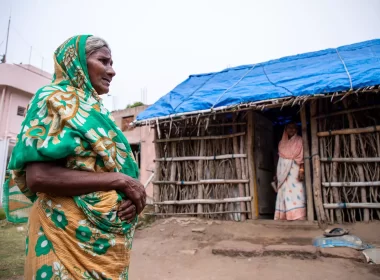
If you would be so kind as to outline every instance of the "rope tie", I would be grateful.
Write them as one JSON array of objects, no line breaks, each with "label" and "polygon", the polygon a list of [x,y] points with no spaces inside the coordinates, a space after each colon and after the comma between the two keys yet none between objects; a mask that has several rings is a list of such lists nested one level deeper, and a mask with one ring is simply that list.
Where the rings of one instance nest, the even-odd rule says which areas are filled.
[{"label": "rope tie", "polygon": [[212,110],[215,106],[220,100],[224,95],[226,93],[240,83],[250,72],[254,69],[256,65],[253,65],[237,82],[225,90],[214,103],[211,108]]},{"label": "rope tie", "polygon": [[337,54],[341,61],[343,65],[349,79],[350,87],[351,92],[353,89],[352,79],[348,70],[345,63],[340,54],[338,50],[339,49],[335,49]]},{"label": "rope tie", "polygon": [[344,202],[340,203],[339,204],[339,208],[341,208],[346,209],[347,207],[346,203]]},{"label": "rope tie", "polygon": [[320,155],[317,153],[315,154],[314,154],[308,157],[304,157],[304,159],[311,159],[315,156]]}]

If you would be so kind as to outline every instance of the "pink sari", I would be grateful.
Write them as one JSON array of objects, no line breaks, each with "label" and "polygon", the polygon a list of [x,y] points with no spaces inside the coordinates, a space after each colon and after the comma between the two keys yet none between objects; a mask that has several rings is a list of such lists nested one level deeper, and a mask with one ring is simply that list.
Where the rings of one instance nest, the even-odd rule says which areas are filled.
[{"label": "pink sari", "polygon": [[303,183],[298,180],[300,164],[303,164],[303,150],[302,137],[295,135],[289,139],[288,134],[284,131],[282,139],[279,144],[279,159],[277,169],[277,190],[278,190],[276,203],[275,220],[303,220],[306,216],[305,193]]}]

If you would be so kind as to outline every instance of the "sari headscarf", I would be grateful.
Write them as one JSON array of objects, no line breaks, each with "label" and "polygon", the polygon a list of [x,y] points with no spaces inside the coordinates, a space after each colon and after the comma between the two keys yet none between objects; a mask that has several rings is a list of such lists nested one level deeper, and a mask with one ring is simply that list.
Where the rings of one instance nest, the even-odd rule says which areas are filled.
[{"label": "sari headscarf", "polygon": [[[41,233],[49,239],[61,266],[65,265],[71,276],[75,272],[88,273],[86,265],[96,266],[98,261],[92,259],[91,264],[85,262],[82,252],[76,256],[75,248],[70,249],[72,255],[65,253],[66,246],[79,246],[76,250],[83,250],[92,256],[107,253],[103,249],[117,245],[119,234],[123,239],[123,247],[130,248],[137,217],[130,223],[122,221],[117,217],[117,208],[124,195],[115,191],[93,193],[69,198],[65,198],[33,193],[26,183],[25,169],[27,162],[52,161],[66,159],[66,168],[90,172],[121,172],[134,178],[139,176],[138,168],[127,140],[115,123],[91,84],[88,73],[85,50],[86,41],[89,35],[71,37],[54,52],[55,72],[52,83],[38,90],[28,106],[27,113],[9,162],[10,177],[5,186],[5,203],[8,220],[21,223],[27,219],[26,209],[34,203],[33,207],[38,213],[38,220],[41,224]],[[123,260],[127,275],[129,259]],[[108,259],[100,259],[106,269]],[[20,198],[22,192],[30,201]],[[110,254],[120,254],[119,248]],[[101,253],[96,246],[103,248]],[[92,236],[91,240],[83,237]],[[79,210],[71,211],[73,207]],[[97,235],[97,241],[92,240]],[[108,268],[112,270],[113,263]]]},{"label": "sari headscarf", "polygon": [[[298,165],[303,163],[303,145],[302,138],[296,134],[290,139],[285,127],[282,138],[278,146],[279,155],[280,159],[278,163],[277,170],[277,189],[280,189],[283,184],[288,176],[289,172],[292,167],[294,161]],[[286,160],[280,160],[284,158]]]},{"label": "sari headscarf", "polygon": [[289,136],[285,129],[283,133],[282,139],[279,144],[278,148],[279,154],[280,157],[293,160],[298,164],[302,164],[303,162],[303,146],[302,137],[301,137],[296,134],[292,137],[289,140]]}]

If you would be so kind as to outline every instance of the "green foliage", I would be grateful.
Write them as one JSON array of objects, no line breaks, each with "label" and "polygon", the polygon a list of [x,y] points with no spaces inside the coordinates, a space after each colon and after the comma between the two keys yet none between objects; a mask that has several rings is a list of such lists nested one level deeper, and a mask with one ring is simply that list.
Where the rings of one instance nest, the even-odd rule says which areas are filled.
[{"label": "green foliage", "polygon": [[133,108],[141,106],[144,106],[145,104],[139,101],[137,102],[135,102],[131,104],[128,104],[126,107],[126,109]]}]

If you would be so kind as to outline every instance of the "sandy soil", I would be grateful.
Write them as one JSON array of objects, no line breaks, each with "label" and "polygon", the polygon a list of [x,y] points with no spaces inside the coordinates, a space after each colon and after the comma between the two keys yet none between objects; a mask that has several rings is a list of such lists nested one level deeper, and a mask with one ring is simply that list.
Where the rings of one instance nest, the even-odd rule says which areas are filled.
[{"label": "sandy soil", "polygon": [[[211,254],[213,247],[226,240],[234,242],[244,241],[245,243],[269,245],[273,244],[310,245],[314,237],[321,235],[322,231],[312,226],[306,226],[301,229],[293,224],[278,226],[270,223],[266,225],[252,223],[216,222],[183,218],[158,220],[150,227],[137,231],[133,249],[130,271],[130,280],[180,280],[193,279],[206,280],[219,279],[217,280],[251,279],[274,280],[278,279],[285,280],[310,279],[321,280],[325,279],[338,280],[371,280],[380,279],[380,266],[368,265],[343,259],[321,258],[313,260],[303,260],[284,257],[231,258]],[[375,222],[368,224],[357,224],[353,226],[345,225],[353,234],[359,236],[363,241],[380,246],[380,222]],[[22,280],[22,276],[10,277],[0,277],[0,279]],[[192,229],[200,229],[204,233],[194,233]],[[20,241],[23,245],[23,236],[18,232]]]},{"label": "sandy soil", "polygon": [[[372,266],[341,259],[329,259],[321,258],[314,260],[306,260],[278,257],[232,258],[212,255],[211,251],[213,246],[224,240],[233,240],[265,244],[281,244],[310,245],[313,238],[321,234],[320,230],[313,228],[301,230],[297,229],[286,229],[270,226],[257,225],[249,223],[240,224],[229,222],[218,224],[205,221],[185,219],[158,220],[152,227],[137,232],[133,249],[130,273],[130,280],[173,279],[216,279],[220,280],[229,279],[268,279],[272,280],[323,279],[343,280],[352,279],[372,280],[380,279],[380,270],[378,266]],[[379,245],[380,239],[380,223],[374,223],[369,225],[356,225],[352,227],[348,227],[354,234],[358,234],[364,241]],[[206,233],[195,233],[191,231],[196,228],[204,228]],[[196,254],[192,254],[191,250],[196,250]]]}]

